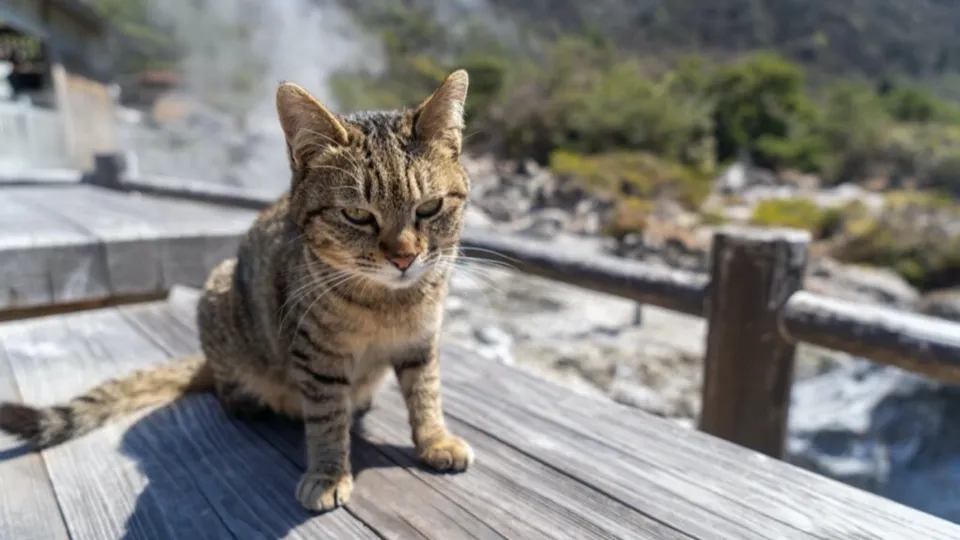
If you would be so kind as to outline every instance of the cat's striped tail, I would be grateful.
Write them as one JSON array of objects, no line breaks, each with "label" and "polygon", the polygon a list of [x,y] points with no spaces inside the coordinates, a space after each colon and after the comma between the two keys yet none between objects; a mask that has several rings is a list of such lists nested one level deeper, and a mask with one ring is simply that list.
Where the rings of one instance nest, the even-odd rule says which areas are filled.
[{"label": "cat's striped tail", "polygon": [[113,419],[136,411],[145,407],[171,401],[184,394],[203,391],[213,388],[213,377],[203,355],[190,355],[103,382],[66,403],[45,407],[37,407],[16,403],[0,403],[0,430],[17,436],[38,449],[50,447],[87,433]]}]

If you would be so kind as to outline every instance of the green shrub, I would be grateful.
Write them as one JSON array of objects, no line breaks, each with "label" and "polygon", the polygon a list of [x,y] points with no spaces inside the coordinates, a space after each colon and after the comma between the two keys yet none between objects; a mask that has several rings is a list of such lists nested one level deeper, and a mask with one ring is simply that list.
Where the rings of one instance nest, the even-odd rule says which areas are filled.
[{"label": "green shrub", "polygon": [[839,218],[835,213],[819,207],[815,202],[807,198],[799,197],[797,198],[785,198],[769,199],[761,201],[756,205],[750,220],[752,224],[763,226],[771,226],[786,227],[807,230],[816,238],[821,238],[825,230]]},{"label": "green shrub", "polygon": [[917,180],[919,185],[960,194],[960,151],[960,106],[941,100],[921,86],[885,84],[879,91],[871,85],[844,81],[823,86],[822,77],[811,86],[817,93],[808,93],[806,76],[801,66],[774,53],[751,53],[732,63],[712,63],[694,55],[679,57],[671,67],[662,60],[616,49],[602,32],[589,28],[581,35],[563,34],[542,48],[513,43],[508,47],[486,26],[452,29],[436,22],[420,3],[391,3],[386,9],[358,8],[367,24],[383,35],[387,62],[382,73],[341,72],[330,81],[335,97],[345,109],[396,106],[418,102],[448,71],[462,66],[471,72],[471,90],[467,104],[468,146],[549,164],[552,154],[563,150],[577,155],[646,153],[707,175],[720,163],[728,163],[747,150],[758,165],[817,173],[829,183],[883,179]]},{"label": "green shrub", "polygon": [[604,224],[603,231],[606,235],[621,238],[627,234],[636,233],[642,234],[647,226],[647,221],[654,209],[653,201],[632,197],[626,197],[617,201],[610,219]]},{"label": "green shrub", "polygon": [[868,86],[856,83],[840,82],[829,86],[825,92],[822,117],[817,127],[817,135],[828,150],[821,169],[827,180],[838,182],[863,180],[871,176],[871,169],[876,167],[878,160],[886,157],[890,144],[890,131],[892,122],[879,96]]},{"label": "green shrub", "polygon": [[739,62],[719,67],[711,81],[710,90],[715,103],[714,117],[718,160],[722,161],[735,158],[743,150],[749,150],[759,165],[774,167],[791,167],[812,171],[818,164],[816,141],[809,140],[813,135],[811,127],[816,122],[816,109],[804,92],[804,74],[800,66],[772,53],[758,53],[749,56]]},{"label": "green shrub", "polygon": [[951,234],[938,223],[960,220],[960,208],[950,199],[929,193],[902,191],[888,194],[886,208],[876,215],[865,215],[846,224],[843,241],[833,247],[833,255],[842,261],[892,268],[913,285],[925,290],[955,285],[960,277],[960,235]]},{"label": "green shrub", "polygon": [[707,226],[718,226],[723,225],[729,222],[729,218],[724,214],[720,212],[712,210],[706,210],[700,213],[700,224]]},{"label": "green shrub", "polygon": [[882,101],[889,114],[895,119],[902,122],[928,122],[935,121],[941,110],[942,101],[936,98],[927,90],[912,85],[893,88],[887,92],[882,94]]},{"label": "green shrub", "polygon": [[712,185],[711,178],[695,169],[676,163],[670,162],[649,153],[621,151],[595,155],[585,155],[563,150],[552,152],[550,159],[550,169],[559,175],[569,177],[589,191],[616,197],[663,198],[672,199],[691,209],[698,208],[710,193]]}]

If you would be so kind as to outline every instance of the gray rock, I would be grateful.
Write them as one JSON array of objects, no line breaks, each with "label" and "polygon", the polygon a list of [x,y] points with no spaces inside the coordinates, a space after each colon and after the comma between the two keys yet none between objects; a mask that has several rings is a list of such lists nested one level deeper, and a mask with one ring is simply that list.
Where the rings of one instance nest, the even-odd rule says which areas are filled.
[{"label": "gray rock", "polygon": [[833,372],[798,382],[793,389],[788,446],[789,461],[806,468],[953,521],[960,521],[960,430],[960,390],[889,366],[879,366],[860,360]]},{"label": "gray rock", "polygon": [[500,328],[493,326],[484,326],[477,329],[475,333],[476,336],[479,341],[484,344],[494,346],[504,346],[508,347],[512,345],[513,340],[511,336]]},{"label": "gray rock", "polygon": [[918,310],[924,314],[960,322],[960,288],[954,288],[935,291],[927,294],[922,297],[918,305]]},{"label": "gray rock", "polygon": [[882,304],[905,309],[913,310],[919,297],[919,292],[891,269],[842,264],[830,258],[817,258],[810,261],[806,283],[808,290],[834,297],[848,300]]},{"label": "gray rock", "polygon": [[622,404],[641,409],[652,414],[660,416],[667,416],[669,407],[662,395],[655,390],[647,386],[619,380],[615,381],[609,392],[612,399],[617,402]]},{"label": "gray rock", "polygon": [[771,172],[766,170],[753,167],[740,160],[729,167],[714,180],[715,187],[722,193],[740,193],[757,186],[773,186],[779,184],[779,179]]}]

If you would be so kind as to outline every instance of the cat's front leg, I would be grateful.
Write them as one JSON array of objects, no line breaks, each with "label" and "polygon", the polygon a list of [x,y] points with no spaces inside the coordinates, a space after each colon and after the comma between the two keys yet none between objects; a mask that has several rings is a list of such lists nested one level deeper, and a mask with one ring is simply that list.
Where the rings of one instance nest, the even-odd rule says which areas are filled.
[{"label": "cat's front leg", "polygon": [[446,427],[443,417],[440,390],[439,362],[437,341],[435,338],[432,343],[422,348],[416,348],[395,359],[394,368],[407,407],[412,435],[418,457],[426,464],[438,470],[456,472],[466,470],[473,461],[474,455],[470,446],[462,439],[451,434]]},{"label": "cat's front leg", "polygon": [[[350,385],[345,373],[351,357],[329,348],[312,345],[299,345],[295,342],[292,352],[292,365],[301,395],[303,420],[305,429],[306,469],[297,487],[296,496],[305,508],[316,511],[328,511],[344,505],[349,501],[353,488],[353,480],[350,468],[350,440],[349,436],[350,420]],[[302,335],[298,341],[308,341]]]}]

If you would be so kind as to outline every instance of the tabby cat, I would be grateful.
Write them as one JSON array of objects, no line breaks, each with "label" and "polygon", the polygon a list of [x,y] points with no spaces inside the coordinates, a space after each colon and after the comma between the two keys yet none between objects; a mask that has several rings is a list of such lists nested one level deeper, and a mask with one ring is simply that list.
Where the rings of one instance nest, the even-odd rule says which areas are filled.
[{"label": "tabby cat", "polygon": [[469,179],[459,160],[469,75],[462,70],[451,73],[433,94],[415,108],[392,111],[367,111],[344,116],[333,114],[300,86],[289,82],[278,85],[275,104],[285,137],[292,176],[290,191],[259,215],[233,256],[211,270],[196,313],[203,355],[182,358],[106,382],[64,404],[42,408],[10,403],[0,405],[0,428],[43,448],[79,436],[118,416],[190,393],[213,389],[226,410],[241,415],[268,410],[303,420],[307,462],[295,495],[308,510],[327,511],[347,503],[353,488],[349,456],[350,422],[370,409],[375,391],[389,370],[395,373],[407,406],[414,445],[420,460],[440,471],[463,471],[474,459],[470,446],[445,427],[439,393],[438,336],[449,273],[456,256]]}]

